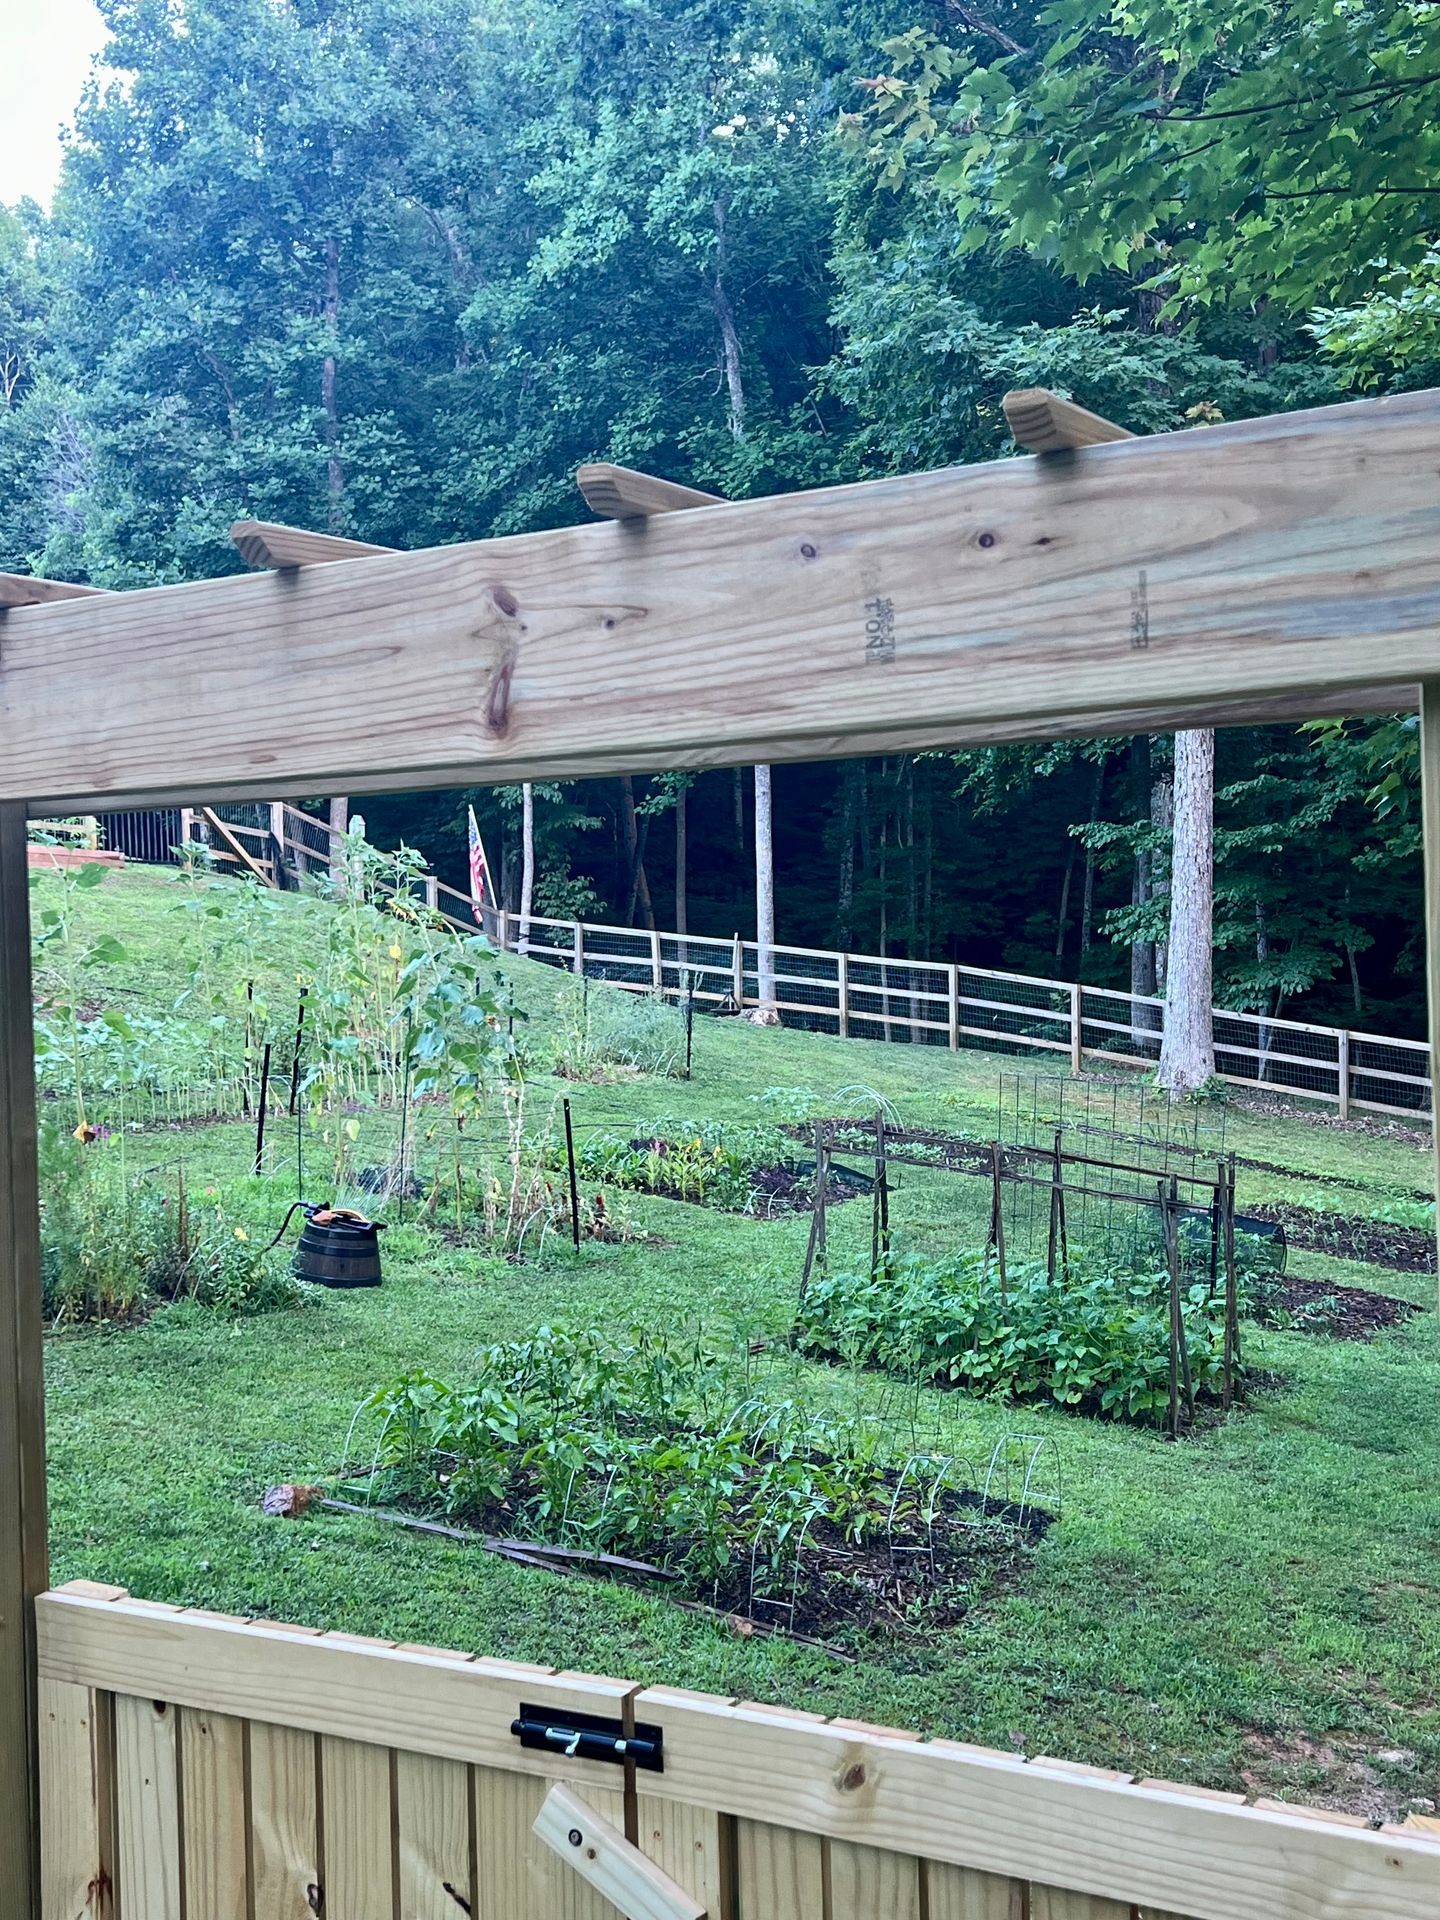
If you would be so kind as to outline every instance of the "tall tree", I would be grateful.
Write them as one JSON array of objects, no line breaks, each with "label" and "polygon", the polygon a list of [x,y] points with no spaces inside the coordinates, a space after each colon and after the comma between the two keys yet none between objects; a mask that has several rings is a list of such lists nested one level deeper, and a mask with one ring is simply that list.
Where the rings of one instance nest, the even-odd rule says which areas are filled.
[{"label": "tall tree", "polygon": [[755,810],[755,886],[757,941],[757,995],[761,1017],[776,1020],[775,913],[772,789],[772,769],[767,763],[754,768]]},{"label": "tall tree", "polygon": [[1174,814],[1164,1030],[1158,1080],[1174,1099],[1201,1089],[1214,1078],[1213,973],[1215,734],[1210,730],[1181,731],[1175,737]]},{"label": "tall tree", "polygon": [[535,878],[535,829],[534,788],[532,783],[526,781],[522,786],[522,866],[520,900],[519,952],[525,954],[529,952],[531,914],[533,909]]}]

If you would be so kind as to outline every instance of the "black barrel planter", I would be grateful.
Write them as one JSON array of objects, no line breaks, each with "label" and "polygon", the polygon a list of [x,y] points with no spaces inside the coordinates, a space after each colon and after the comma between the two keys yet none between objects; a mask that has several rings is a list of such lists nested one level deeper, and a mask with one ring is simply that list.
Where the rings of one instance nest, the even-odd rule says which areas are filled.
[{"label": "black barrel planter", "polygon": [[383,1284],[378,1237],[384,1223],[374,1222],[354,1210],[297,1202],[289,1211],[274,1244],[282,1238],[295,1211],[303,1209],[305,1220],[292,1268],[297,1278],[310,1283],[338,1289],[374,1287]]},{"label": "black barrel planter", "polygon": [[[1255,1249],[1256,1262],[1281,1275],[1286,1271],[1288,1247],[1285,1229],[1281,1222],[1238,1213],[1233,1217],[1236,1236],[1248,1236],[1259,1244]],[[1210,1245],[1214,1231],[1214,1215],[1209,1208],[1183,1207],[1179,1209],[1179,1228],[1181,1239],[1192,1247]]]}]

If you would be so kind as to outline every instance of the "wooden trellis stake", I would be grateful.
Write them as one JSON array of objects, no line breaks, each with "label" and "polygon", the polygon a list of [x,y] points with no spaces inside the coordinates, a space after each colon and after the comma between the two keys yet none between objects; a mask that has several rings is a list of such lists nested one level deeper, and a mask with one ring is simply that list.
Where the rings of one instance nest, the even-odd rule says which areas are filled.
[{"label": "wooden trellis stake", "polygon": [[1001,1302],[1005,1303],[1008,1297],[1003,1206],[1003,1151],[1000,1141],[996,1140],[991,1143],[992,1201],[989,1240],[996,1250]]}]

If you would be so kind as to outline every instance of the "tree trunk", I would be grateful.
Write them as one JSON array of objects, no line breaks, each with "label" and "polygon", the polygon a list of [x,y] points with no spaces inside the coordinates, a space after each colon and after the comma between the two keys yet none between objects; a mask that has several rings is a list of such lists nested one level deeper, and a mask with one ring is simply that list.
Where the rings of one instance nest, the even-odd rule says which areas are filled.
[{"label": "tree trunk", "polygon": [[1057,930],[1055,946],[1055,957],[1057,964],[1063,966],[1064,949],[1069,919],[1069,903],[1076,856],[1075,842],[1072,838],[1070,845],[1061,885],[1057,914]]},{"label": "tree trunk", "polygon": [[1175,736],[1174,819],[1167,968],[1167,1002],[1158,1080],[1173,1099],[1203,1088],[1215,1075],[1212,981],[1213,957],[1214,819],[1215,740],[1213,730],[1185,731]]},{"label": "tree trunk", "polygon": [[675,931],[683,937],[688,931],[688,886],[687,863],[688,859],[687,804],[688,787],[683,781],[676,787],[675,798]]},{"label": "tree trunk", "polygon": [[328,520],[330,532],[341,532],[344,523],[343,500],[344,476],[339,453],[337,390],[337,362],[338,320],[340,301],[338,241],[332,236],[326,242],[323,314],[326,334],[330,343],[322,363],[322,405],[325,423],[324,432],[328,455],[327,466]]},{"label": "tree trunk", "polygon": [[642,909],[646,926],[653,929],[655,925],[653,906],[644,865],[644,845],[648,824],[648,815],[641,821],[636,812],[633,776],[621,775],[620,780],[622,799],[622,816],[626,866],[627,901],[625,917],[627,924],[634,924],[637,903]]},{"label": "tree trunk", "polygon": [[716,235],[715,265],[711,288],[711,299],[721,333],[722,362],[727,391],[729,426],[732,437],[738,441],[744,439],[746,402],[741,369],[741,355],[737,329],[725,282],[727,254],[726,207],[723,198],[714,201],[713,212]]},{"label": "tree trunk", "polygon": [[[1255,904],[1257,962],[1262,972],[1269,955],[1268,924],[1263,901],[1257,900]],[[1268,1023],[1262,1023],[1257,1028],[1257,1079],[1264,1081],[1268,1058],[1272,1043],[1272,1032]],[[1270,991],[1267,985],[1263,1004],[1268,1010],[1270,1006]]]},{"label": "tree trunk", "polygon": [[[1076,974],[1077,979],[1083,978],[1084,964],[1090,950],[1092,934],[1096,856],[1092,838],[1087,838],[1083,878],[1079,952]],[[1104,784],[1109,758],[1108,751],[1097,763],[1089,822],[1092,831],[1098,821],[1102,804]]]},{"label": "tree trunk", "polygon": [[[1175,815],[1173,776],[1169,779],[1161,778],[1153,784],[1151,798],[1151,826],[1162,838],[1172,835]],[[1169,962],[1169,942],[1167,938],[1154,942],[1155,966],[1155,992],[1163,998],[1166,994]],[[1152,869],[1152,893],[1162,893]]]},{"label": "tree trunk", "polygon": [[757,939],[757,996],[761,1013],[775,1017],[774,1003],[776,998],[774,946],[775,936],[772,781],[770,765],[761,764],[754,767],[755,823],[755,871]]},{"label": "tree trunk", "polygon": [[[1151,737],[1141,734],[1132,740],[1130,766],[1134,816],[1138,824],[1148,818],[1151,804]],[[1130,951],[1130,993],[1140,997],[1155,995],[1156,987],[1154,942],[1138,936],[1132,939]],[[1152,858],[1149,848],[1138,847],[1135,854],[1132,881],[1132,907],[1140,909],[1149,903],[1152,885]],[[1143,1043],[1143,1036],[1158,1026],[1157,1009],[1136,1006],[1132,1013],[1132,1038]]]},{"label": "tree trunk", "polygon": [[329,801],[329,864],[331,880],[338,886],[343,886],[344,874],[344,837],[348,831],[349,819],[349,801],[347,796],[332,796]]},{"label": "tree trunk", "polygon": [[835,936],[839,947],[847,951],[851,945],[854,893],[856,813],[860,768],[854,763],[846,763],[843,770]]},{"label": "tree trunk", "polygon": [[534,803],[532,783],[526,782],[522,784],[522,870],[520,900],[520,920],[518,952],[523,955],[529,952],[530,917],[532,912],[535,870]]}]

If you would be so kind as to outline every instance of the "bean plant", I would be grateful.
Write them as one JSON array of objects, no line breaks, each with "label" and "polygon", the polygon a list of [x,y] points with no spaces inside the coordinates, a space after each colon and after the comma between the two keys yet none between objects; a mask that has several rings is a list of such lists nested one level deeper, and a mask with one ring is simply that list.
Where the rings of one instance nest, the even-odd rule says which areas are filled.
[{"label": "bean plant", "polygon": [[[1041,1400],[1110,1418],[1153,1424],[1169,1405],[1169,1280],[1165,1272],[1098,1273],[1072,1265],[1069,1274],[1051,1280],[1043,1263],[1010,1263],[1004,1283],[989,1256],[966,1252],[938,1260],[909,1254],[892,1260],[886,1271],[834,1273],[813,1278],[801,1303],[795,1339],[803,1352],[1009,1400]],[[1196,1393],[1220,1393],[1224,1342],[1224,1296],[1203,1281],[1185,1286],[1180,1303],[1185,1345]]]}]

